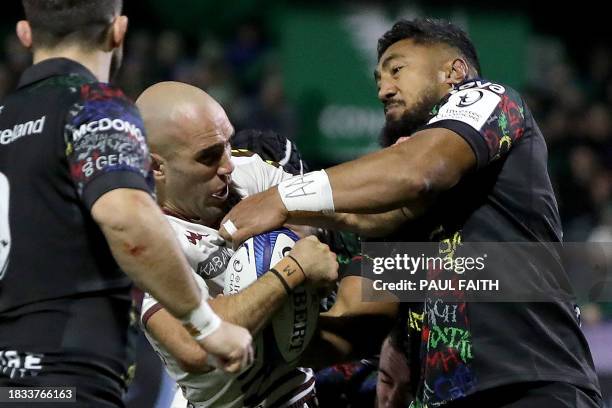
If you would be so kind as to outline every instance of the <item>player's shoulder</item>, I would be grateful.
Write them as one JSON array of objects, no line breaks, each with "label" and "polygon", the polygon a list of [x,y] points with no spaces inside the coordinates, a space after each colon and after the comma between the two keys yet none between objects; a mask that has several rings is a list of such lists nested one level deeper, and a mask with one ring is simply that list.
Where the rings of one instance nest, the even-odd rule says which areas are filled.
[{"label": "player's shoulder", "polygon": [[450,96],[448,100],[455,99],[460,99],[458,107],[466,107],[476,103],[484,99],[496,100],[499,101],[503,99],[521,99],[520,94],[514,89],[508,85],[481,78],[474,78],[466,81],[456,86],[449,94]]},{"label": "player's shoulder", "polygon": [[79,88],[81,99],[88,101],[98,101],[96,102],[111,101],[121,102],[129,105],[134,105],[133,101],[131,101],[119,87],[108,83],[93,81],[95,82],[86,82],[81,84]]},{"label": "player's shoulder", "polygon": [[493,92],[497,94],[501,94],[505,93],[507,89],[511,89],[508,86],[499,82],[494,82],[490,80],[482,78],[476,78],[467,80],[457,86],[450,94],[470,89],[474,89],[487,90]]},{"label": "player's shoulder", "polygon": [[232,158],[237,159],[237,158],[241,158],[245,159],[248,158],[252,158],[257,155],[257,154],[247,149],[232,149],[231,152]]},{"label": "player's shoulder", "polygon": [[518,119],[512,123],[520,123],[524,117],[524,104],[519,94],[509,86],[481,78],[476,78],[464,82],[455,86],[432,110],[430,119],[426,125],[430,126],[436,123],[441,124],[449,121],[453,123],[462,122],[477,130],[482,129],[485,124],[510,114]]},{"label": "player's shoulder", "polygon": [[136,106],[119,88],[110,84],[99,82],[87,82],[80,86],[78,99],[68,111],[67,120],[68,127],[77,129],[81,133],[91,133],[110,132],[135,135],[138,141],[144,143],[144,124]]},{"label": "player's shoulder", "polygon": [[125,119],[141,128],[143,127],[139,112],[133,101],[118,87],[108,83],[98,82],[85,82],[79,87],[78,94],[78,107],[84,107],[86,112],[87,111],[95,116],[106,117],[113,119]]}]

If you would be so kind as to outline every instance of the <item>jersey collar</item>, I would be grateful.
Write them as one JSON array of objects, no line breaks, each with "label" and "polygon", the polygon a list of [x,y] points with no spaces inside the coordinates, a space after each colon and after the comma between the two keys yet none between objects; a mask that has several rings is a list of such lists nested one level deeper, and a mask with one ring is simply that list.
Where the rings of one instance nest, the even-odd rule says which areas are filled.
[{"label": "jersey collar", "polygon": [[93,82],[97,82],[98,80],[91,71],[81,64],[73,60],[62,58],[50,58],[42,61],[30,67],[23,72],[18,83],[18,89],[53,76],[70,75],[77,75],[82,76]]}]

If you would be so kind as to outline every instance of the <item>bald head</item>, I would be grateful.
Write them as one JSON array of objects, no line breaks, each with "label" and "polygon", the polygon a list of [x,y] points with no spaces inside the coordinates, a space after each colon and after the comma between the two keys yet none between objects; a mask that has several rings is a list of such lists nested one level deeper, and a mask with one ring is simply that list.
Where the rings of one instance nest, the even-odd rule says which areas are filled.
[{"label": "bald head", "polygon": [[234,130],[222,107],[210,96],[198,88],[178,82],[162,82],[150,87],[141,94],[136,103],[142,115],[151,151],[153,175],[156,183],[158,203],[164,208],[185,218],[198,220],[205,225],[217,227],[225,211],[225,202],[229,194],[229,188],[233,167],[229,142]]},{"label": "bald head", "polygon": [[228,117],[222,107],[209,95],[199,88],[183,83],[170,81],[157,83],[148,88],[138,97],[136,104],[143,118],[149,144],[152,152],[165,157],[174,153],[177,148],[189,143],[192,139],[214,131],[218,128],[231,127]]}]

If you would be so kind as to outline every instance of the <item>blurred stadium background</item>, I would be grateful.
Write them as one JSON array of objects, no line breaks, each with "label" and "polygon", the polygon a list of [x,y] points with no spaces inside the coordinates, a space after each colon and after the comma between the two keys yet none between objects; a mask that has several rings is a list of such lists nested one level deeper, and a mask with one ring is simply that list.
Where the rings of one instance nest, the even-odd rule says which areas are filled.
[{"label": "blurred stadium background", "polygon": [[[377,38],[400,17],[430,16],[448,18],[468,30],[480,54],[484,77],[510,85],[522,91],[548,141],[550,170],[557,193],[567,241],[612,242],[612,26],[593,1],[567,7],[544,2],[465,2],[461,5],[447,1],[410,2],[382,1],[341,2],[337,1],[239,0],[221,2],[210,0],[125,0],[125,12],[131,19],[123,66],[116,81],[132,99],[152,83],[164,80],[182,81],[201,87],[223,104],[237,130],[245,128],[273,129],[295,140],[313,168],[345,161],[377,148],[378,134],[384,119],[372,76]],[[583,326],[590,343],[609,407],[612,403],[612,304],[583,303]],[[30,64],[30,56],[19,44],[14,33],[14,23],[23,16],[19,0],[4,1],[0,25],[0,96],[12,90],[21,71]],[[151,407],[160,373],[157,361],[144,356],[137,377],[150,387],[131,391],[130,407]]]}]

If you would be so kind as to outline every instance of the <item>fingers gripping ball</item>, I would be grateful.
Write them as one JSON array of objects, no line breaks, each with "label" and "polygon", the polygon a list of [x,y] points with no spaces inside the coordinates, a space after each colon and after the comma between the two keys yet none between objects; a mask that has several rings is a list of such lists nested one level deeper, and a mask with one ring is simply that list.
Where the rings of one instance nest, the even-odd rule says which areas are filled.
[{"label": "fingers gripping ball", "polygon": [[[273,317],[268,327],[263,331],[264,357],[266,361],[277,360],[290,364],[295,363],[306,348],[315,331],[319,312],[319,297],[315,290],[309,288],[305,285],[300,285],[294,289],[285,302]],[[230,260],[226,273],[224,294],[228,295],[238,293],[259,278],[284,257],[291,249],[299,238],[290,230],[284,228],[255,236],[245,241],[236,251],[234,255]]]}]

